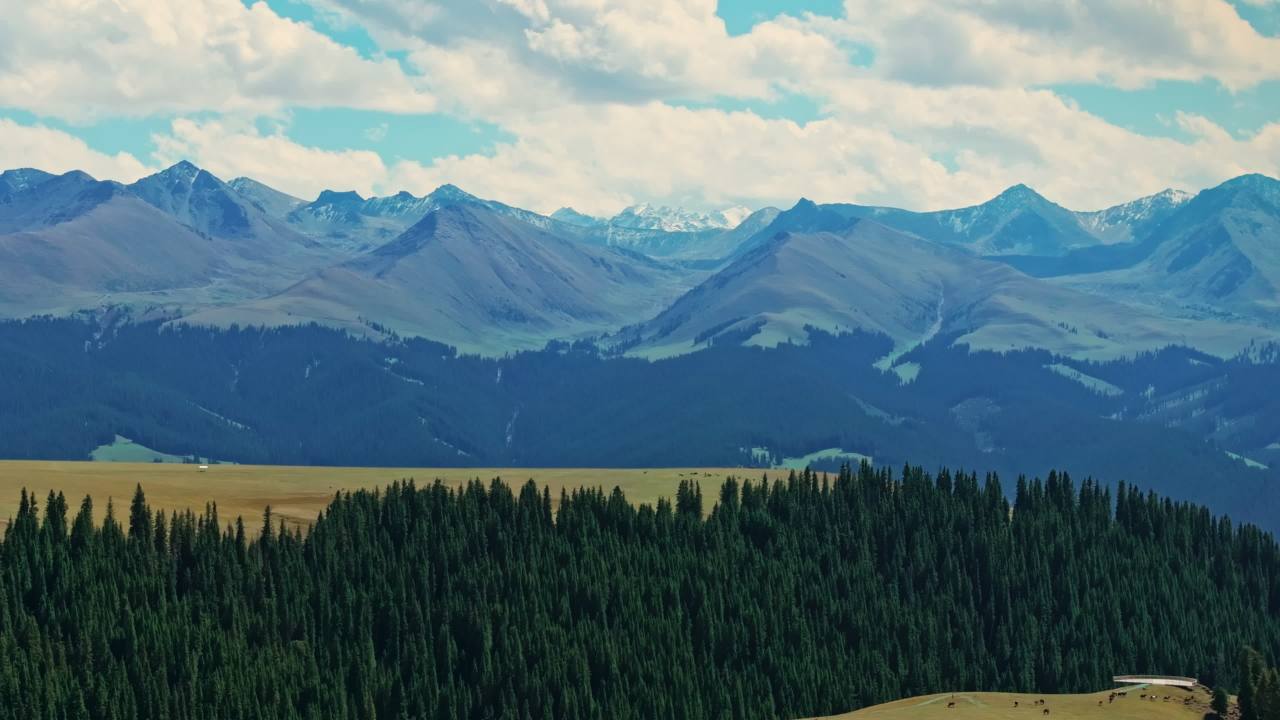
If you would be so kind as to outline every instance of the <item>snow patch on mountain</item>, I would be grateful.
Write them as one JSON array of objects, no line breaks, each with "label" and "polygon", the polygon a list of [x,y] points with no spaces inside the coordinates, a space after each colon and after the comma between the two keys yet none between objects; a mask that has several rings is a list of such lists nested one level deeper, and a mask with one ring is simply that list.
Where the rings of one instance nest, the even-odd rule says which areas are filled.
[{"label": "snow patch on mountain", "polygon": [[695,232],[718,229],[730,229],[737,226],[753,212],[749,208],[738,206],[707,212],[702,212],[680,208],[652,205],[644,203],[627,207],[608,221],[611,226],[636,229],[659,230],[670,232]]},{"label": "snow patch on mountain", "polygon": [[1094,212],[1080,212],[1076,214],[1085,229],[1101,239],[1114,242],[1131,239],[1133,229],[1153,221],[1157,221],[1187,202],[1193,197],[1189,192],[1173,189],[1167,189],[1159,193]]}]

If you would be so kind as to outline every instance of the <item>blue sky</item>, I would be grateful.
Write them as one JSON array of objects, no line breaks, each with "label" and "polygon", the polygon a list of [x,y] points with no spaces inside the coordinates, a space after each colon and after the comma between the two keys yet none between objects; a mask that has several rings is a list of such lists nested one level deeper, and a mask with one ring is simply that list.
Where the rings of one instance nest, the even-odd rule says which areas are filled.
[{"label": "blue sky", "polygon": [[14,7],[0,39],[0,164],[83,170],[126,181],[186,158],[227,177],[245,174],[306,198],[328,187],[382,194],[404,189],[422,194],[445,182],[545,212],[567,204],[602,215],[639,201],[700,207],[786,205],[798,197],[932,208],[976,203],[1019,181],[1072,208],[1100,207],[1172,186],[1195,191],[1246,171],[1278,174],[1280,156],[1280,4],[1271,0],[1100,0],[1025,2],[948,0],[917,6],[880,0],[741,0],[717,5],[710,0],[486,0],[404,3],[393,0],[89,0],[54,0]]}]

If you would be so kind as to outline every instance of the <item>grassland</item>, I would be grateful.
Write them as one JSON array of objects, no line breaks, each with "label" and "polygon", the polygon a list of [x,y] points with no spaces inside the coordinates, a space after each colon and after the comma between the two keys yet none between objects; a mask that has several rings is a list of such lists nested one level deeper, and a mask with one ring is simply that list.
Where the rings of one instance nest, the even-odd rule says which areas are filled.
[{"label": "grassland", "polygon": [[800,457],[784,458],[779,465],[779,469],[787,469],[802,470],[819,461],[828,460],[848,461],[856,467],[863,460],[873,463],[873,457],[855,452],[846,451],[841,448],[827,448]]},{"label": "grassland", "polygon": [[22,487],[35,494],[42,504],[50,490],[63,492],[74,510],[86,494],[94,497],[96,517],[100,520],[109,498],[115,502],[117,517],[125,516],[136,485],[141,483],[150,505],[156,509],[201,511],[207,502],[216,502],[221,520],[228,521],[243,515],[247,526],[256,529],[265,506],[271,505],[273,513],[290,524],[304,527],[313,521],[338,490],[377,489],[397,480],[411,478],[422,485],[438,479],[457,486],[477,477],[486,481],[498,476],[511,485],[520,485],[530,479],[549,488],[556,501],[562,488],[601,487],[607,491],[620,486],[632,502],[655,504],[659,497],[673,498],[678,483],[684,479],[700,480],[705,493],[713,497],[726,475],[758,476],[759,470],[695,468],[627,469],[399,468],[351,468],[235,465],[214,465],[201,472],[193,465],[150,463],[43,461],[0,461],[0,527],[16,513]]},{"label": "grassland", "polygon": [[151,463],[155,462],[168,463],[182,463],[184,459],[180,456],[160,452],[136,443],[131,439],[116,435],[112,443],[100,446],[91,452],[90,456],[93,461],[100,462]]},{"label": "grassland", "polygon": [[[823,719],[828,720],[1049,720],[1201,720],[1209,710],[1210,694],[1203,689],[1189,690],[1165,687],[1136,686],[1119,689],[1127,692],[1126,696],[1109,700],[1110,690],[1090,694],[1068,695],[1048,695],[1005,693],[953,693],[924,696],[901,700]],[[1035,704],[1040,698],[1045,701],[1043,705]]]}]

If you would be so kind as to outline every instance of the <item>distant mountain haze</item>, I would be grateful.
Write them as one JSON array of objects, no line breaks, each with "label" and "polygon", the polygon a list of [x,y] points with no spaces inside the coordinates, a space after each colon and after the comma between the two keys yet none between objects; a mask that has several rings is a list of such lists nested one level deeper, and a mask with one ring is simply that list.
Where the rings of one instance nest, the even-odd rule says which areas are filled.
[{"label": "distant mountain haze", "polygon": [[8,317],[62,313],[99,304],[104,297],[153,297],[160,300],[166,291],[211,285],[229,269],[213,243],[116,183],[95,180],[83,173],[73,172],[58,176],[30,175],[40,182],[15,182],[10,172],[4,175],[6,193],[0,204],[0,307]]},{"label": "distant mountain haze", "polygon": [[1117,267],[1090,274],[1073,273],[1060,278],[1061,283],[1094,292],[1116,296],[1192,317],[1224,317],[1274,323],[1280,315],[1280,182],[1261,175],[1247,175],[1198,194],[1153,228],[1140,247],[1140,259],[1132,263],[1116,262]]},{"label": "distant mountain haze", "polygon": [[1240,177],[1193,196],[1172,189],[1102,210],[1080,212],[1061,207],[1021,184],[972,207],[928,212],[803,200],[790,208],[694,210],[639,204],[608,218],[594,218],[564,207],[549,217],[443,185],[422,198],[407,192],[369,199],[349,190],[326,190],[308,202],[246,177],[227,182],[185,161],[129,185],[100,181],[78,171],[57,176],[27,167],[0,173],[0,314],[7,318],[112,307],[215,325],[319,323],[360,330],[378,327],[449,343],[467,351],[495,354],[540,346],[551,340],[590,337],[607,346],[650,357],[696,351],[714,343],[805,342],[809,326],[829,331],[862,330],[892,337],[897,354],[936,336],[989,349],[1037,347],[1072,357],[1117,357],[1171,344],[1187,344],[1220,356],[1280,337],[1280,206],[1277,180],[1258,175]]},{"label": "distant mountain haze", "polygon": [[242,323],[291,324],[312,319],[356,328],[364,318],[403,334],[424,336],[453,345],[465,351],[498,354],[507,351],[542,347],[549,340],[599,334],[654,315],[690,285],[696,275],[634,253],[565,239],[480,203],[467,202],[439,207],[388,244],[322,271],[276,295],[244,305],[207,311],[190,317],[193,322],[220,324]]},{"label": "distant mountain haze", "polygon": [[889,336],[899,351],[923,344],[936,336],[951,337],[976,349],[1007,350],[1036,347],[1069,357],[1104,359],[1186,342],[1220,354],[1234,354],[1255,334],[1247,327],[1171,320],[1027,276],[1003,264],[898,231],[872,220],[853,219],[842,230],[820,230],[829,218],[820,210],[800,208],[802,217],[778,218],[804,230],[778,232],[699,285],[650,322],[632,331],[631,348],[646,356],[663,356],[694,351],[723,339],[772,347],[783,342],[804,342],[811,326],[830,333],[857,329]]}]

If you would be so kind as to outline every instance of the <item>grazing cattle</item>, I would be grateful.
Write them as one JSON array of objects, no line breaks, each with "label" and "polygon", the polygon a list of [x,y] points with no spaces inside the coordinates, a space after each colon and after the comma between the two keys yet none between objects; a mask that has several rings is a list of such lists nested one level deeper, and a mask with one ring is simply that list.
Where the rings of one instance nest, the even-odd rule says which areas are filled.
[{"label": "grazing cattle", "polygon": [[1048,715],[1050,714],[1050,710],[1048,708],[1044,708],[1042,712],[1043,715]]},{"label": "grazing cattle", "polygon": [[952,701],[948,703],[947,708],[954,708],[956,704],[954,701]]},{"label": "grazing cattle", "polygon": [[1013,705],[1015,708],[1019,707],[1019,704],[1017,700],[1015,700],[1013,701]]}]

